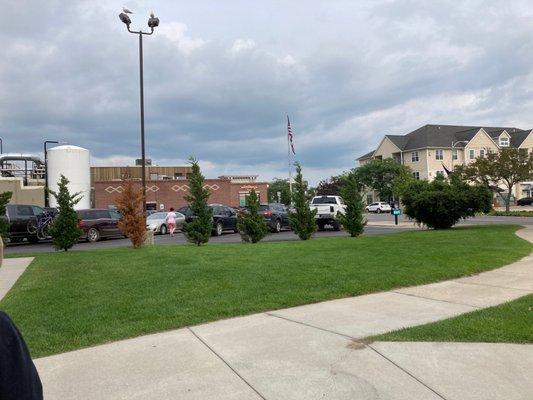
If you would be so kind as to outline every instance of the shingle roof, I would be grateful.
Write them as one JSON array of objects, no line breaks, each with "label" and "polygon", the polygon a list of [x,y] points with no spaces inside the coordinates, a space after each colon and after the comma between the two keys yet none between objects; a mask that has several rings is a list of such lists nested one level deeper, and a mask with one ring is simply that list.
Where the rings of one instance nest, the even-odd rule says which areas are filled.
[{"label": "shingle roof", "polygon": [[511,138],[510,142],[512,147],[518,148],[531,132],[531,130],[520,130],[522,131],[518,131],[511,133],[510,134]]},{"label": "shingle roof", "polygon": [[[429,147],[446,148],[450,148],[454,142],[454,147],[464,147],[465,143],[456,143],[462,141],[470,141],[482,127],[488,133],[491,138],[495,139],[505,130],[511,137],[511,147],[518,147],[525,139],[531,131],[512,127],[463,126],[455,125],[443,125],[427,124],[405,135],[386,135],[400,150],[405,151]],[[360,160],[370,158],[375,150],[364,155],[356,160]]]},{"label": "shingle roof", "polygon": [[369,152],[358,158],[357,157],[357,161],[367,159],[372,157],[375,151],[376,150],[373,150]]},{"label": "shingle roof", "polygon": [[[464,140],[471,140],[479,130],[481,128],[488,132],[491,131],[501,131],[505,129],[509,132],[513,132],[520,131],[516,128],[493,127],[471,126],[441,125],[431,125],[427,124],[403,136],[404,143],[403,146],[398,146],[402,151],[428,147],[437,147],[450,148],[453,142]],[[401,142],[398,138],[396,144]]]}]

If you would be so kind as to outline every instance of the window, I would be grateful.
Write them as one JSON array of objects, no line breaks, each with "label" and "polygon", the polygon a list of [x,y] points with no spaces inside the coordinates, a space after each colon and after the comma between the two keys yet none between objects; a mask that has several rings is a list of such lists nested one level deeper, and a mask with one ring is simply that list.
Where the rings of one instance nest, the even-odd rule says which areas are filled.
[{"label": "window", "polygon": [[458,153],[457,149],[453,149],[452,152],[452,160],[458,160]]},{"label": "window", "polygon": [[[120,220],[122,216],[119,212],[114,210],[110,210],[111,218],[114,220]],[[167,214],[165,213],[154,213],[157,214]],[[161,215],[160,216],[161,218]]]},{"label": "window", "polygon": [[414,178],[418,180],[420,179],[420,173],[418,172],[414,172],[412,173]]},{"label": "window", "polygon": [[418,162],[419,160],[419,155],[418,151],[413,151],[411,154],[412,163],[413,162]]},{"label": "window", "polygon": [[509,138],[507,137],[500,137],[499,139],[499,143],[500,147],[509,147]]},{"label": "window", "polygon": [[323,196],[321,197],[317,197],[313,199],[312,204],[337,204],[336,198],[335,197],[327,196]]},{"label": "window", "polygon": [[469,158],[470,160],[474,160],[475,158],[475,151],[474,149],[470,149],[469,152]]},{"label": "window", "polygon": [[485,156],[485,151],[484,149],[480,149],[479,153],[479,157],[482,158]]},{"label": "window", "polygon": [[435,154],[436,161],[437,160],[443,160],[443,150],[441,149],[436,149]]},{"label": "window", "polygon": [[44,211],[41,207],[37,206],[32,206],[33,211],[35,216],[39,216],[43,215]]},{"label": "window", "polygon": [[367,194],[366,198],[366,202],[367,204],[371,204],[373,201],[373,195],[371,194]]},{"label": "window", "polygon": [[30,206],[19,205],[18,207],[17,205],[17,215],[20,216],[32,216],[34,215],[32,207]]}]

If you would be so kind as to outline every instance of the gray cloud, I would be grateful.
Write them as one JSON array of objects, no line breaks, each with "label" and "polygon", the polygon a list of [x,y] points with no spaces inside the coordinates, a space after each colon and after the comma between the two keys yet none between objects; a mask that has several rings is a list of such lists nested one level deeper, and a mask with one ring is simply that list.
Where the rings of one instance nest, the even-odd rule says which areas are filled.
[{"label": "gray cloud", "polygon": [[[338,1],[324,2],[294,1],[288,5],[272,1],[250,6],[250,2],[232,1],[215,5],[211,2],[152,2],[162,21],[154,36],[145,39],[145,93],[148,154],[157,162],[184,162],[190,154],[202,159],[210,177],[222,173],[257,172],[265,179],[286,174],[285,112],[291,114],[298,156],[311,182],[354,166],[354,158],[374,147],[384,133],[404,133],[425,123],[451,123],[532,126],[531,107],[533,17],[526,1],[472,1],[451,3],[447,1]],[[63,139],[90,149],[97,163],[115,163],[136,158],[139,149],[137,44],[135,36],[128,34],[116,16],[124,3],[96,1],[25,1],[1,5],[10,12],[0,15],[0,40],[4,45],[0,73],[0,132],[8,151],[39,153],[44,139]],[[135,10],[134,25],[151,11],[141,2],[131,2],[126,5]]]}]

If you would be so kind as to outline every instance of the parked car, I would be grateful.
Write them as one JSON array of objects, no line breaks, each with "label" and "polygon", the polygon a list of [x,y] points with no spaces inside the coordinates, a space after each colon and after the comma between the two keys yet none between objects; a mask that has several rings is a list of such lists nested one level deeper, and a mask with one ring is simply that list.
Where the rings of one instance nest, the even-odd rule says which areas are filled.
[{"label": "parked car", "polygon": [[367,206],[366,207],[366,211],[369,212],[379,213],[386,212],[390,213],[391,211],[391,207],[389,203],[385,202],[374,202]]},{"label": "parked car", "polygon": [[524,197],[526,198],[522,198],[518,200],[517,201],[517,205],[521,206],[532,205],[533,205],[533,197]]},{"label": "parked car", "polygon": [[319,230],[324,230],[325,226],[328,225],[332,226],[334,230],[338,231],[341,229],[341,225],[337,218],[338,213],[344,214],[346,207],[343,200],[340,196],[324,195],[319,196],[315,196],[311,202],[310,208],[318,210],[315,217]]},{"label": "parked car", "polygon": [[[147,224],[147,229],[151,230],[155,233],[158,233],[164,235],[168,233],[169,231],[168,227],[166,223],[166,218],[169,212],[157,212],[149,215],[146,220]],[[175,212],[176,216],[176,228],[182,229],[183,225],[185,222],[185,216],[179,212]]]},{"label": "parked car", "polygon": [[85,209],[81,210],[76,210],[79,218],[79,226],[83,232],[80,238],[85,239],[90,242],[96,242],[103,238],[117,237],[125,235],[119,230],[118,223],[121,218],[121,214],[117,210],[99,209]]},{"label": "parked car", "polygon": [[[232,208],[221,204],[211,204],[207,206],[213,210],[213,223],[212,234],[215,236],[219,236],[226,230],[231,230],[236,233],[238,232],[237,223],[237,215],[236,211]],[[186,222],[190,222],[194,219],[194,215],[189,207],[186,206],[179,209],[178,212],[184,215]]]},{"label": "parked car", "polygon": [[274,232],[278,233],[284,228],[290,228],[290,226],[287,207],[283,204],[279,203],[270,203],[266,204],[260,204],[259,211],[263,216],[270,230]]},{"label": "parked car", "polygon": [[43,208],[35,205],[11,204],[6,204],[6,215],[1,217],[6,219],[9,225],[8,234],[9,241],[12,243],[17,243],[21,242],[25,239],[31,243],[37,243],[39,240],[36,228],[40,219],[44,214]]}]

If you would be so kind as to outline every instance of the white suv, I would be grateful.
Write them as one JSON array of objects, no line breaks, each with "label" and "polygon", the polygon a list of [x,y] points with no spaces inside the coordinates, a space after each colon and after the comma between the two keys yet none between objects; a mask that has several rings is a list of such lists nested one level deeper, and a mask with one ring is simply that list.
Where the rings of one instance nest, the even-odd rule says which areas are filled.
[{"label": "white suv", "polygon": [[374,202],[367,206],[366,207],[367,212],[373,212],[377,213],[386,212],[390,213],[391,211],[391,206],[386,202]]}]

